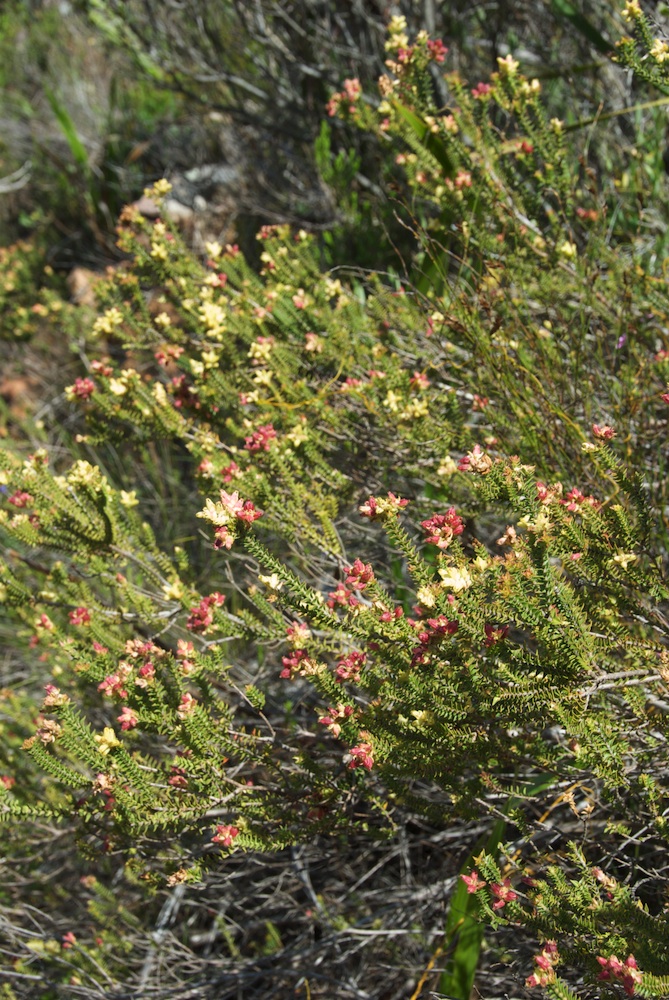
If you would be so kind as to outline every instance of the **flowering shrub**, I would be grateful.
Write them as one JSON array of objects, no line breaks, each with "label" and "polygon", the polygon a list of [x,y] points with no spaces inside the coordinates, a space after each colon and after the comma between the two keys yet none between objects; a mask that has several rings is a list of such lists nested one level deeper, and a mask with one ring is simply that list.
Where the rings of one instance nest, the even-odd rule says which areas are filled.
[{"label": "flowering shrub", "polygon": [[[262,229],[259,275],[233,245],[207,244],[204,262],[189,253],[168,223],[124,210],[118,241],[129,260],[100,286],[101,310],[80,344],[86,368],[64,392],[82,427],[72,459],[16,443],[0,451],[1,597],[24,650],[52,673],[39,714],[10,704],[6,740],[20,780],[2,779],[0,806],[8,817],[75,816],[82,846],[93,858],[125,852],[129,873],[158,885],[194,881],[230,851],[279,848],[322,832],[395,822],[395,812],[412,811],[442,826],[461,819],[505,817],[511,841],[499,859],[483,852],[463,880],[484,921],[533,933],[541,944],[526,983],[564,1000],[590,988],[666,996],[669,973],[663,867],[669,808],[663,762],[667,736],[666,485],[658,443],[666,436],[668,295],[662,283],[607,238],[603,203],[574,193],[575,164],[560,123],[545,120],[539,87],[508,55],[490,80],[469,87],[451,73],[452,112],[440,116],[426,82],[431,66],[447,67],[447,47],[421,34],[411,45],[401,18],[392,19],[378,107],[349,79],[329,107],[391,142],[415,198],[418,239],[414,282],[321,273],[316,239],[286,226]],[[171,514],[179,536],[152,514],[134,455],[148,441],[187,462],[188,502]],[[318,724],[298,736],[265,710],[280,700],[307,700]],[[114,443],[128,461],[114,476],[89,459]],[[275,675],[261,691],[248,665],[263,657]],[[643,881],[631,869],[638,849],[646,853]],[[169,186],[160,181],[149,193],[160,203]]]}]

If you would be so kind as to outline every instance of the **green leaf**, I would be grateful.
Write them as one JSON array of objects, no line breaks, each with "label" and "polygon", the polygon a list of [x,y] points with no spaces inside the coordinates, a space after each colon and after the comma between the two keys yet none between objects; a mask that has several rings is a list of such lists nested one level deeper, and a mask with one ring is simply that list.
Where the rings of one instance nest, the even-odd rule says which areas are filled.
[{"label": "green leaf", "polygon": [[443,169],[445,176],[453,176],[455,172],[454,166],[445,144],[432,132],[426,122],[416,113],[399,102],[393,102],[393,106],[398,114],[411,129],[425,148],[438,162]]}]

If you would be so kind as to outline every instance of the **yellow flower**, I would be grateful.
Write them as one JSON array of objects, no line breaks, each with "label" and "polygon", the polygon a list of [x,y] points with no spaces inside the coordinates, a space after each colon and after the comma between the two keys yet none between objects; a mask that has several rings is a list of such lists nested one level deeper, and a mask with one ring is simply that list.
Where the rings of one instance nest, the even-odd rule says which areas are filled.
[{"label": "yellow flower", "polygon": [[510,54],[505,57],[498,57],[497,61],[500,72],[505,76],[513,76],[516,74],[519,67],[519,62],[513,58],[511,54]]},{"label": "yellow flower", "polygon": [[164,244],[160,244],[155,241],[151,243],[151,247],[150,256],[155,259],[159,260],[166,261],[168,256],[166,247]]},{"label": "yellow flower", "polygon": [[104,727],[102,734],[95,735],[94,739],[98,744],[98,752],[104,756],[108,755],[112,748],[121,745],[120,741],[118,740],[114,731],[111,727]]},{"label": "yellow flower", "polygon": [[252,343],[248,352],[248,357],[260,361],[265,361],[269,359],[274,345],[273,340],[269,338],[264,338],[260,341],[255,341]]},{"label": "yellow flower", "polygon": [[438,570],[444,587],[457,592],[468,588],[472,582],[469,572],[465,569],[459,569],[456,567],[443,567]]},{"label": "yellow flower", "polygon": [[401,420],[411,420],[426,416],[429,414],[429,406],[427,400],[423,399],[412,399],[409,402],[399,415]]},{"label": "yellow flower", "polygon": [[613,561],[621,566],[625,571],[629,565],[637,560],[638,556],[634,553],[626,553],[622,552],[613,556]]},{"label": "yellow flower", "polygon": [[222,255],[223,249],[220,243],[216,242],[205,242],[205,249],[209,257],[210,258],[215,261]]},{"label": "yellow flower", "polygon": [[125,381],[121,378],[118,379],[110,378],[108,386],[111,393],[118,396],[121,396],[128,392],[128,387]]},{"label": "yellow flower", "polygon": [[572,242],[568,241],[564,241],[558,249],[560,254],[568,259],[572,259],[576,257],[578,252],[576,244]]},{"label": "yellow flower", "polygon": [[664,40],[656,39],[650,51],[650,55],[659,63],[663,63],[669,59],[669,46]]},{"label": "yellow flower", "polygon": [[103,315],[97,318],[93,326],[93,333],[98,334],[103,333],[108,335],[113,333],[116,328],[122,324],[123,320],[123,315],[116,307],[112,307],[104,312]]},{"label": "yellow flower", "polygon": [[164,178],[157,180],[152,187],[145,189],[145,194],[149,197],[156,196],[160,198],[165,196],[171,192],[172,186],[170,182]]},{"label": "yellow flower", "polygon": [[162,590],[164,597],[168,600],[180,600],[184,593],[181,581],[177,580],[167,584],[163,585]]},{"label": "yellow flower", "polygon": [[434,589],[430,587],[424,586],[417,591],[417,599],[422,605],[428,608],[434,607],[436,600]]},{"label": "yellow flower", "polygon": [[196,514],[196,516],[207,520],[216,526],[226,526],[230,520],[230,515],[228,511],[223,508],[221,504],[215,503],[208,497],[205,503],[205,508]]},{"label": "yellow flower", "polygon": [[639,18],[642,16],[642,11],[638,0],[628,0],[622,12],[622,16],[626,21],[630,22]]},{"label": "yellow flower", "polygon": [[139,502],[136,496],[136,492],[134,490],[129,492],[121,490],[119,495],[120,503],[127,508],[138,506]]},{"label": "yellow flower", "polygon": [[415,718],[417,726],[421,728],[427,728],[435,725],[436,720],[433,712],[429,710],[412,710],[411,715]]},{"label": "yellow flower", "polygon": [[385,397],[384,404],[386,408],[392,412],[397,412],[399,409],[399,405],[402,401],[401,396],[400,396],[392,390],[389,390]]}]

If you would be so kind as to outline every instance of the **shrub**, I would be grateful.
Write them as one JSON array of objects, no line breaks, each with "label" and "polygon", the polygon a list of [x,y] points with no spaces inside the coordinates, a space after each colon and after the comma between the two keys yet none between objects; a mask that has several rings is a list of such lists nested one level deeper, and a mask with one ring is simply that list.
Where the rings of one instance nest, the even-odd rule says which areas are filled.
[{"label": "shrub", "polygon": [[[529,983],[560,999],[599,989],[663,997],[669,976],[662,856],[667,835],[664,751],[667,736],[666,499],[660,443],[666,435],[667,292],[643,251],[610,238],[605,197],[579,184],[580,163],[560,122],[546,120],[539,85],[521,75],[512,56],[500,60],[497,74],[471,88],[450,74],[451,114],[439,114],[427,73],[447,58],[443,45],[421,34],[411,46],[397,17],[388,40],[389,68],[376,109],[349,79],[330,107],[380,136],[414,194],[406,213],[419,238],[411,276],[321,273],[319,243],[305,232],[269,226],[260,233],[262,272],[256,275],[235,246],[207,245],[205,262],[190,254],[168,223],[123,210],[118,239],[129,263],[107,275],[98,316],[81,346],[86,369],[65,392],[87,421],[70,457],[14,447],[0,453],[4,497],[0,528],[7,544],[1,575],[6,616],[51,672],[36,732],[26,698],[9,701],[6,743],[5,816],[75,816],[82,850],[91,858],[122,850],[135,877],[172,885],[195,880],[235,849],[273,849],[336,829],[388,830],[407,809],[442,825],[476,817],[504,819],[509,839],[499,859],[484,852],[464,879],[484,921],[531,930],[541,941]],[[158,443],[183,472],[185,507],[156,517],[141,456]],[[298,700],[318,712],[313,725],[295,725]],[[273,683],[258,683],[261,660],[276,673]],[[160,200],[169,187],[161,181],[148,193]],[[281,719],[281,691],[292,703]]]}]

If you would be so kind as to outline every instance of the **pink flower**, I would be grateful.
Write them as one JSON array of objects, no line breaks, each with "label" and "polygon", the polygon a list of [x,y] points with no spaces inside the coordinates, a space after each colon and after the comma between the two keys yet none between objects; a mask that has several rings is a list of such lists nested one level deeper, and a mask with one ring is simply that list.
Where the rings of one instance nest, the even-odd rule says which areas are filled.
[{"label": "pink flower", "polygon": [[180,703],[177,709],[177,716],[183,721],[193,714],[197,706],[197,701],[188,691],[182,695]]},{"label": "pink flower", "polygon": [[436,514],[431,518],[422,522],[421,525],[427,533],[426,542],[434,544],[441,549],[448,548],[454,536],[462,534],[464,527],[464,522],[457,514],[453,506],[444,514]]},{"label": "pink flower", "polygon": [[237,515],[238,519],[245,523],[250,524],[263,516],[263,511],[256,509],[252,501],[245,500],[241,511],[239,511]]},{"label": "pink flower", "polygon": [[386,610],[380,614],[380,620],[386,623],[389,623],[403,617],[404,611],[401,606],[396,606],[393,611]]},{"label": "pink flower", "polygon": [[246,450],[252,453],[260,451],[269,451],[271,442],[277,437],[276,432],[271,423],[261,426],[249,436],[245,438],[245,446]]},{"label": "pink flower", "polygon": [[283,669],[279,675],[281,679],[292,679],[294,673],[298,671],[302,661],[309,657],[305,649],[296,649],[293,653],[288,656],[282,656]]},{"label": "pink flower", "polygon": [[358,78],[344,79],[342,93],[346,98],[348,100],[352,102],[356,100],[360,97],[362,90],[360,82]]},{"label": "pink flower", "polygon": [[47,684],[45,687],[46,696],[43,703],[43,708],[57,707],[66,703],[70,700],[68,696],[60,691],[61,690],[52,684]]},{"label": "pink flower", "polygon": [[215,529],[213,547],[217,550],[223,548],[230,550],[235,540],[235,535],[230,532],[227,526],[220,526]]},{"label": "pink flower", "polygon": [[412,666],[424,663],[431,647],[439,644],[446,636],[455,634],[460,626],[457,620],[449,620],[442,614],[439,618],[427,619],[427,628],[420,622],[415,622],[415,627],[422,629],[418,634],[419,645],[412,650]]},{"label": "pink flower", "polygon": [[321,339],[315,332],[307,332],[305,336],[305,349],[307,352],[320,353],[323,349],[323,344]]},{"label": "pink flower", "polygon": [[62,936],[62,948],[66,950],[72,948],[77,942],[76,937],[73,932],[68,932]]},{"label": "pink flower", "polygon": [[39,739],[46,745],[55,741],[60,735],[62,731],[61,726],[54,720],[48,719],[44,719],[40,717],[39,722],[41,723],[36,734]]},{"label": "pink flower", "polygon": [[490,886],[492,894],[496,897],[497,901],[493,905],[493,909],[497,910],[503,908],[507,902],[511,902],[517,898],[517,894],[511,889],[511,884],[510,879],[506,878],[501,884],[493,884]]},{"label": "pink flower", "polygon": [[492,467],[492,460],[481,448],[478,444],[474,446],[473,450],[460,460],[458,467],[458,471],[468,471],[477,472],[483,475],[487,474]]},{"label": "pink flower", "polygon": [[222,594],[215,592],[210,595],[202,599],[199,605],[191,609],[186,625],[189,630],[196,632],[205,632],[213,624],[214,618],[212,607],[219,607],[223,605],[225,598]]},{"label": "pink flower", "polygon": [[356,607],[360,602],[354,595],[352,591],[347,588],[344,584],[340,583],[333,592],[329,593],[326,604],[332,611],[336,605],[340,605],[344,607]]},{"label": "pink flower", "polygon": [[352,715],[354,710],[352,706],[348,705],[344,705],[340,703],[336,708],[329,708],[326,715],[318,719],[319,724],[325,725],[336,738],[341,734],[341,723],[337,720],[349,718]]},{"label": "pink flower", "polygon": [[484,641],[484,646],[489,647],[501,641],[507,637],[509,630],[509,625],[499,626],[494,626],[490,624],[485,624],[484,629],[486,637]]},{"label": "pink flower", "polygon": [[593,424],[592,429],[593,435],[600,440],[610,440],[615,437],[616,431],[612,426]]},{"label": "pink flower", "polygon": [[463,874],[460,875],[461,880],[466,884],[468,894],[472,894],[475,893],[487,885],[486,881],[481,879],[480,878],[476,870],[473,870],[470,876]]},{"label": "pink flower", "polygon": [[98,686],[98,691],[102,692],[109,697],[118,697],[124,700],[128,695],[127,691],[123,686],[126,679],[119,672],[108,675]]},{"label": "pink flower", "polygon": [[121,730],[130,730],[134,728],[138,725],[139,719],[138,714],[132,709],[127,706],[123,706],[121,713],[116,719],[121,723]]},{"label": "pink flower", "polygon": [[344,571],[347,575],[345,582],[356,587],[360,592],[375,578],[371,564],[363,564],[359,558],[356,558],[351,567],[344,567]]},{"label": "pink flower", "polygon": [[104,362],[96,360],[91,362],[91,370],[95,373],[107,377],[112,376],[114,369]]},{"label": "pink flower", "polygon": [[32,503],[34,499],[32,495],[25,491],[17,490],[12,496],[8,497],[8,502],[18,508],[23,508]]},{"label": "pink flower", "polygon": [[306,624],[296,622],[286,627],[286,633],[289,643],[294,646],[299,647],[311,637],[311,632],[309,628]]},{"label": "pink flower", "polygon": [[431,57],[436,63],[442,63],[445,61],[445,57],[448,52],[448,48],[443,43],[441,39],[435,39],[427,41],[427,47]]},{"label": "pink flower", "polygon": [[335,673],[335,679],[337,683],[342,683],[346,680],[357,684],[360,680],[360,670],[366,664],[367,655],[359,651],[353,651],[338,663]]},{"label": "pink flower", "polygon": [[[367,741],[363,741],[354,747],[349,751],[351,759],[348,765],[348,769],[354,769],[360,765],[368,770],[371,770],[374,765],[373,750],[371,743]],[[366,735],[361,732],[360,736]]]},{"label": "pink flower", "polygon": [[69,620],[71,624],[78,626],[90,623],[91,619],[89,611],[81,605],[69,613]]},{"label": "pink flower", "polygon": [[78,377],[69,391],[71,391],[71,395],[83,401],[89,400],[96,388],[94,381],[88,377],[84,378]]},{"label": "pink flower", "polygon": [[373,519],[377,516],[377,503],[376,498],[370,497],[368,501],[364,504],[359,506],[359,511],[361,515]]},{"label": "pink flower", "polygon": [[223,480],[226,484],[230,482],[239,475],[240,469],[236,462],[232,461],[229,465],[221,469],[221,473]]},{"label": "pink flower", "polygon": [[471,91],[472,96],[477,99],[485,97],[491,92],[492,86],[483,82],[479,82]]},{"label": "pink flower", "polygon": [[100,655],[104,655],[108,652],[108,648],[96,641],[93,641],[93,648],[96,653]]},{"label": "pink flower", "polygon": [[459,170],[456,176],[454,183],[456,189],[460,190],[463,188],[471,188],[472,184],[472,180],[471,173],[468,171]]},{"label": "pink flower", "polygon": [[238,836],[240,831],[237,827],[229,825],[217,825],[216,829],[216,833],[212,838],[212,842],[227,847],[232,846],[234,839]]},{"label": "pink flower", "polygon": [[153,665],[150,661],[146,661],[138,671],[138,675],[135,681],[135,685],[145,690],[152,683],[155,677],[155,669]]},{"label": "pink flower", "polygon": [[669,392],[667,392],[660,395],[662,396],[660,397],[665,403],[669,404]]},{"label": "pink flower", "polygon": [[380,497],[370,497],[367,502],[358,508],[362,516],[368,517],[372,520],[384,516],[395,516],[399,511],[407,506],[409,501],[396,496],[395,494],[389,491],[386,498]]},{"label": "pink flower", "polygon": [[629,997],[635,994],[635,987],[642,982],[643,975],[638,968],[635,957],[631,953],[623,964],[614,954],[607,959],[601,956],[597,956],[598,963],[603,967],[598,979],[611,982],[620,981]]},{"label": "pink flower", "polygon": [[171,767],[171,775],[168,780],[168,784],[174,787],[181,788],[188,788],[188,781],[186,773],[183,769],[176,766]]}]

